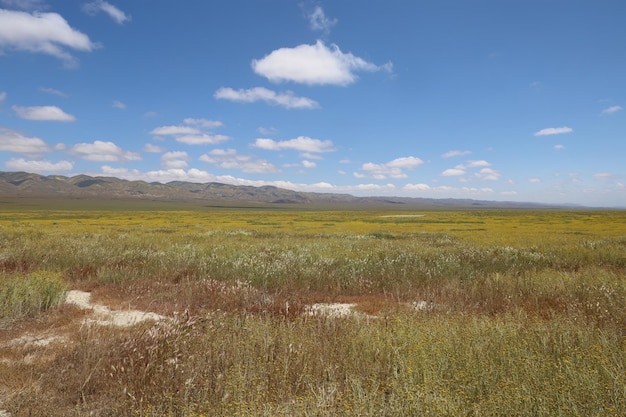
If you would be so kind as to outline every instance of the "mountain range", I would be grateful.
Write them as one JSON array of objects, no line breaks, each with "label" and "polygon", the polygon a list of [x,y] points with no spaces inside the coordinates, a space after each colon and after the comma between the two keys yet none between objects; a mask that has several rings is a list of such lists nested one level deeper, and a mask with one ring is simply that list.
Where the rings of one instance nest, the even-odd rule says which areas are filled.
[{"label": "mountain range", "polygon": [[[0,172],[0,197],[23,198],[35,198],[111,200],[134,200],[157,201],[200,202],[222,204],[249,204],[311,206],[356,206],[390,208],[507,208],[557,208],[557,206],[534,203],[506,202],[463,199],[444,199],[393,197],[358,197],[347,194],[301,192],[270,186],[243,186],[212,182],[206,183],[199,183],[176,181],[166,183],[125,180],[113,177],[78,175],[69,177],[57,175],[46,176],[24,172]],[[559,206],[569,208],[573,206]]]}]

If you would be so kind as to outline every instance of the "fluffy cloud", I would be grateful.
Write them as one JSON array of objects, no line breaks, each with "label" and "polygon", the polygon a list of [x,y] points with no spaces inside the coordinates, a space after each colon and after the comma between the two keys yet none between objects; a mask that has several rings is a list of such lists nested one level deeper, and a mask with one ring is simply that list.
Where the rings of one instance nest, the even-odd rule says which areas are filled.
[{"label": "fluffy cloud", "polygon": [[0,91],[0,102],[4,101],[6,99],[7,93],[3,91]]},{"label": "fluffy cloud", "polygon": [[252,65],[254,72],[274,82],[289,81],[312,85],[323,85],[327,84],[344,86],[355,82],[357,78],[354,72],[361,71],[373,72],[383,70],[391,72],[392,68],[392,63],[379,66],[357,57],[350,53],[344,54],[337,45],[326,46],[323,42],[318,40],[314,45],[305,44],[290,48],[281,48],[274,51],[259,60],[253,60]]},{"label": "fluffy cloud", "polygon": [[71,170],[73,167],[73,163],[68,161],[60,161],[55,163],[53,162],[42,160],[26,160],[22,158],[17,159],[11,159],[5,162],[5,166],[10,169],[19,171],[36,172],[62,172]]},{"label": "fluffy cloud", "polygon": [[223,126],[223,123],[220,121],[211,120],[202,118],[186,118],[182,121],[187,125],[196,126],[200,128],[212,129],[214,128]]},{"label": "fluffy cloud", "polygon": [[417,183],[419,184],[408,184],[403,187],[403,190],[410,191],[427,191],[431,189],[431,187],[427,184],[421,183]]},{"label": "fluffy cloud", "polygon": [[331,28],[337,24],[338,20],[336,19],[329,19],[325,14],[323,10],[320,6],[316,6],[313,11],[307,13],[307,17],[309,20],[310,28],[315,31],[319,31],[325,34],[329,33]]},{"label": "fluffy cloud", "polygon": [[365,173],[355,173],[354,176],[358,178],[371,178],[379,180],[390,178],[399,179],[408,177],[404,171],[413,169],[423,164],[422,160],[416,157],[411,156],[407,157],[398,158],[383,164],[369,163],[362,164],[361,170]]},{"label": "fluffy cloud", "polygon": [[184,135],[176,137],[176,142],[184,143],[190,145],[218,144],[218,143],[229,140],[229,137],[224,135],[200,134],[196,135]]},{"label": "fluffy cloud", "polygon": [[29,120],[42,121],[51,121],[72,122],[76,120],[75,116],[65,113],[61,108],[54,106],[40,106],[24,107],[15,105],[11,107],[21,118]]},{"label": "fluffy cloud", "polygon": [[82,51],[90,51],[98,46],[90,40],[88,36],[72,28],[62,16],[56,13],[26,12],[0,9],[0,53],[4,50],[16,50],[48,54],[60,59],[69,67],[74,66],[77,61],[66,49],[72,49]]},{"label": "fluffy cloud", "polygon": [[440,194],[447,195],[456,194],[457,196],[478,195],[491,194],[495,191],[491,188],[485,187],[481,188],[473,187],[461,187],[441,186],[433,187],[426,184],[421,183],[417,184],[408,184],[401,188],[405,191],[417,192],[426,192],[434,194]]},{"label": "fluffy cloud", "polygon": [[241,155],[234,149],[215,149],[210,152],[201,156],[199,160],[216,165],[224,169],[235,169],[240,170],[246,173],[251,173],[255,174],[264,173],[275,173],[280,171],[276,166],[263,159],[254,159],[248,155]]},{"label": "fluffy cloud", "polygon": [[573,132],[573,129],[569,127],[560,127],[558,128],[546,128],[541,130],[534,133],[534,136],[545,136],[552,135],[569,133]]},{"label": "fluffy cloud", "polygon": [[131,17],[125,13],[115,6],[103,0],[97,0],[92,2],[84,4],[83,9],[86,13],[93,16],[100,12],[104,12],[106,14],[118,24],[122,24],[131,20]]},{"label": "fluffy cloud", "polygon": [[490,168],[484,168],[480,170],[475,174],[475,177],[481,180],[494,181],[498,180],[501,176],[500,172],[497,171]]},{"label": "fluffy cloud", "polygon": [[164,126],[153,129],[150,134],[162,136],[170,136],[170,135],[174,136],[178,135],[195,134],[199,134],[200,130],[194,127],[188,126],[182,126]]},{"label": "fluffy cloud", "polygon": [[80,143],[73,146],[70,153],[74,154],[85,160],[92,161],[120,162],[124,162],[136,160],[141,160],[141,156],[137,153],[126,151],[122,149],[112,142],[96,141],[92,143]]},{"label": "fluffy cloud", "polygon": [[157,181],[163,183],[173,181],[208,182],[211,181],[219,181],[219,178],[204,171],[193,168],[185,171],[184,169],[171,169],[143,172],[135,169],[131,170],[105,165],[102,168],[102,173],[106,175],[110,175],[130,180],[143,180],[149,182]]},{"label": "fluffy cloud", "polygon": [[602,113],[607,114],[612,114],[617,112],[624,109],[623,108],[622,106],[616,105],[617,106],[612,106],[603,110]]},{"label": "fluffy cloud", "polygon": [[441,174],[443,176],[462,176],[466,174],[466,171],[462,169],[456,168],[452,168],[454,169],[448,169],[444,170]]},{"label": "fluffy cloud", "polygon": [[256,139],[254,146],[261,149],[278,151],[290,149],[303,152],[318,153],[335,152],[332,141],[328,140],[320,140],[304,136],[300,136],[296,138],[284,141],[274,141],[273,139],[261,138]]},{"label": "fluffy cloud", "polygon": [[44,141],[39,138],[33,137],[27,137],[20,133],[14,130],[6,128],[0,126],[0,151],[4,151],[29,155],[40,155],[44,153],[52,151],[52,150]]},{"label": "fluffy cloud", "polygon": [[491,166],[492,165],[488,162],[484,160],[467,160],[465,164],[461,164],[456,166],[455,168],[464,170],[466,169]]},{"label": "fluffy cloud", "polygon": [[144,150],[145,152],[154,153],[160,153],[164,152],[164,149],[156,145],[148,143],[144,146]]},{"label": "fluffy cloud", "polygon": [[122,109],[126,109],[126,105],[123,102],[116,100],[112,102],[112,107]]},{"label": "fluffy cloud", "polygon": [[597,181],[607,181],[615,178],[615,175],[614,175],[610,173],[597,173],[592,175],[593,179]]},{"label": "fluffy cloud", "polygon": [[44,92],[45,93],[52,94],[60,97],[67,98],[68,96],[67,94],[59,90],[53,88],[45,87],[40,87],[40,91]]},{"label": "fluffy cloud", "polygon": [[[440,175],[446,177],[461,177],[458,181],[464,182],[468,182],[473,179],[482,180],[498,180],[502,174],[492,168],[488,168],[492,165],[488,161],[482,160],[469,160],[464,163],[443,171]],[[466,177],[468,170],[474,169],[476,168],[482,168],[470,176]]]},{"label": "fluffy cloud", "polygon": [[186,168],[188,165],[187,161],[189,158],[187,152],[181,151],[176,151],[172,152],[168,152],[163,154],[161,158],[162,163],[165,168],[170,169],[177,169]]},{"label": "fluffy cloud", "polygon": [[259,127],[258,129],[259,133],[263,134],[264,135],[275,135],[278,131],[276,128],[272,127]]},{"label": "fluffy cloud", "polygon": [[207,130],[217,127],[222,126],[222,122],[204,119],[185,118],[182,125],[164,126],[153,129],[150,133],[159,136],[173,136],[177,142],[192,145],[216,144],[231,139],[227,136],[213,134]]},{"label": "fluffy cloud", "polygon": [[269,104],[281,106],[290,109],[309,109],[318,108],[319,104],[314,100],[304,97],[298,97],[291,91],[287,91],[282,93],[278,93],[263,87],[258,87],[250,89],[243,89],[235,90],[231,88],[222,87],[215,92],[214,96],[215,98],[247,103],[252,103],[258,101],[263,101]]},{"label": "fluffy cloud", "polygon": [[472,153],[471,151],[467,150],[463,151],[459,150],[452,150],[442,154],[442,158],[449,158],[459,156],[467,155]]}]

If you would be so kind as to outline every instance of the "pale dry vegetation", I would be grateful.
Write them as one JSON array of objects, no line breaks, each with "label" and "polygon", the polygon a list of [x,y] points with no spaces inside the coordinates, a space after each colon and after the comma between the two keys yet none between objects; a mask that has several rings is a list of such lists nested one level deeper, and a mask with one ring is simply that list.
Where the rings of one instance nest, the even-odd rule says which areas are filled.
[{"label": "pale dry vegetation", "polygon": [[[0,220],[0,402],[11,415],[84,416],[447,416],[626,416],[626,212],[505,211],[429,212],[422,216],[386,217],[377,212],[279,212],[212,209],[205,211],[138,212],[96,211],[6,212]],[[93,299],[114,309],[137,309],[163,314],[169,319],[124,328],[84,324],[85,312],[58,302],[69,288],[91,291]],[[338,317],[310,314],[312,304],[324,302],[354,303],[355,314]]]}]

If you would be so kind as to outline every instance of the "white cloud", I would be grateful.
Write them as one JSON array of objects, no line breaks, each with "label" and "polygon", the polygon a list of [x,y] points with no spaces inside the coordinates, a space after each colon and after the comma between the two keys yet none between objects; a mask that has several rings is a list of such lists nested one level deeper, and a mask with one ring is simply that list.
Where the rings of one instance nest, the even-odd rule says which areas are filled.
[{"label": "white cloud", "polygon": [[416,183],[418,184],[408,184],[403,187],[403,190],[410,191],[427,191],[431,189],[429,185],[421,183]]},{"label": "white cloud", "polygon": [[229,137],[224,135],[200,134],[195,135],[184,135],[176,137],[176,141],[180,143],[184,143],[190,145],[217,144],[229,140]]},{"label": "white cloud", "polygon": [[106,165],[101,167],[103,174],[131,180],[136,180],[148,178],[146,175],[144,175],[139,171],[135,169],[130,171],[126,168],[113,167]]},{"label": "white cloud", "polygon": [[315,31],[319,31],[325,34],[330,33],[330,29],[338,23],[338,19],[329,19],[325,14],[323,10],[320,6],[316,6],[312,12],[307,12],[307,17],[309,20],[310,28]]},{"label": "white cloud", "polygon": [[292,48],[281,48],[272,52],[261,59],[252,61],[252,67],[255,73],[265,77],[273,82],[289,81],[313,85],[323,85],[328,84],[344,86],[355,82],[357,78],[354,72],[361,71],[373,72],[383,70],[391,72],[392,68],[392,63],[379,66],[357,57],[350,53],[344,54],[337,45],[333,44],[328,48],[322,41],[318,40],[314,45],[303,44]]},{"label": "white cloud", "polygon": [[443,176],[462,176],[466,174],[466,171],[462,169],[456,168],[452,169],[448,169],[444,170],[441,174]]},{"label": "white cloud", "polygon": [[126,109],[126,105],[123,102],[116,100],[112,102],[112,107],[122,109]]},{"label": "white cloud", "polygon": [[210,152],[201,156],[199,160],[216,165],[224,169],[235,169],[240,170],[246,173],[251,173],[255,174],[264,173],[275,173],[280,171],[274,164],[262,159],[254,159],[248,155],[241,155],[234,149],[215,149]]},{"label": "white cloud", "polygon": [[602,113],[607,114],[612,114],[622,110],[624,108],[618,105],[614,105],[616,106],[612,106],[603,110]]},{"label": "white cloud", "polygon": [[467,150],[463,151],[459,150],[452,150],[447,152],[441,155],[443,158],[447,158],[466,155],[473,153],[471,151]]},{"label": "white cloud", "polygon": [[72,122],[76,120],[75,116],[66,113],[58,107],[54,106],[38,106],[24,107],[15,105],[11,107],[18,115],[20,117],[24,119],[38,121],[51,121]]},{"label": "white cloud", "polygon": [[7,93],[3,91],[1,92],[0,93],[0,102],[4,101],[6,99],[7,95]]},{"label": "white cloud", "polygon": [[188,126],[164,126],[153,129],[149,134],[157,135],[170,136],[192,134],[199,134],[200,130],[194,127]]},{"label": "white cloud", "polygon": [[534,136],[543,136],[561,134],[569,133],[573,132],[573,129],[569,127],[560,127],[558,128],[546,128],[541,130],[534,133]]},{"label": "white cloud", "polygon": [[287,91],[282,93],[278,93],[263,87],[257,87],[250,89],[243,89],[235,90],[231,88],[222,87],[215,92],[214,97],[218,99],[224,99],[237,102],[252,103],[258,101],[263,101],[269,104],[281,106],[290,109],[311,109],[319,107],[319,103],[309,98],[296,96],[292,91]]},{"label": "white cloud", "polygon": [[258,129],[259,133],[263,134],[264,135],[275,135],[278,131],[276,128],[272,127],[267,128],[265,127],[259,127]]},{"label": "white cloud", "polygon": [[176,151],[172,152],[168,152],[163,154],[161,158],[162,163],[165,168],[170,169],[177,169],[186,168],[188,165],[187,161],[189,158],[187,152],[181,151]]},{"label": "white cloud", "polygon": [[273,139],[261,138],[256,139],[254,146],[261,149],[278,151],[281,150],[291,149],[303,152],[317,153],[334,152],[335,149],[331,140],[320,140],[304,136],[300,136],[296,138],[284,141],[274,141]]},{"label": "white cloud", "polygon": [[[440,175],[446,177],[451,177],[455,176],[460,177],[459,182],[469,182],[473,179],[484,180],[498,180],[501,175],[499,172],[491,168],[487,168],[492,165],[488,161],[482,160],[467,160],[464,164],[460,164],[453,168],[444,170]],[[478,172],[476,172],[470,177],[465,177],[468,169],[481,168]]]},{"label": "white cloud", "polygon": [[33,137],[27,137],[20,133],[14,130],[6,128],[0,126],[0,151],[4,151],[30,155],[39,155],[53,150],[43,141],[39,138]]},{"label": "white cloud", "polygon": [[167,152],[162,155],[161,159],[165,161],[166,160],[171,160],[182,159],[187,160],[189,157],[186,151],[173,151],[171,152]]},{"label": "white cloud", "polygon": [[83,9],[86,13],[93,16],[100,12],[104,12],[112,19],[118,24],[122,24],[131,20],[131,17],[125,13],[115,6],[103,0],[97,0],[92,2],[84,4]]},{"label": "white cloud", "polygon": [[182,125],[164,126],[153,129],[150,133],[154,135],[165,136],[173,136],[177,142],[192,145],[216,144],[231,139],[226,135],[212,134],[209,130],[213,128],[223,126],[222,122],[200,118],[185,118]]},{"label": "white cloud", "polygon": [[455,168],[464,169],[474,168],[483,167],[487,167],[492,165],[488,162],[484,160],[467,160],[465,164],[461,164]]},{"label": "white cloud", "polygon": [[315,162],[306,160],[303,160],[302,163],[303,167],[308,168],[314,168],[318,165]]},{"label": "white cloud", "polygon": [[383,164],[370,163],[366,163],[361,166],[361,170],[365,173],[354,173],[355,177],[360,178],[371,178],[379,180],[391,178],[397,179],[406,178],[407,174],[403,171],[413,169],[423,164],[422,160],[416,157],[411,156],[407,157],[398,158]]},{"label": "white cloud", "polygon": [[148,143],[144,146],[144,150],[145,152],[154,153],[159,153],[164,152],[164,149],[156,145]]},{"label": "white cloud", "polygon": [[540,178],[536,178],[536,177],[534,178],[530,178],[529,177],[528,182],[533,183],[538,183],[542,182]]},{"label": "white cloud", "polygon": [[597,173],[592,175],[593,179],[597,181],[607,181],[612,179],[616,177],[613,174],[609,173]]},{"label": "white cloud", "polygon": [[421,159],[411,156],[409,157],[403,157],[395,159],[385,164],[388,167],[392,168],[407,169],[411,169],[423,164],[423,162]]},{"label": "white cloud", "polygon": [[11,159],[5,162],[5,166],[10,169],[14,170],[32,172],[59,172],[70,171],[73,167],[73,163],[68,161],[60,161],[55,163],[53,162],[42,160],[26,160],[22,158],[17,159]]},{"label": "white cloud", "polygon": [[414,191],[431,193],[433,195],[444,195],[448,197],[451,195],[455,195],[459,197],[471,195],[475,195],[494,194],[494,189],[487,187],[478,188],[476,187],[461,187],[441,186],[433,187],[422,183],[417,184],[407,184],[402,189],[406,191]]},{"label": "white cloud", "polygon": [[45,87],[40,87],[40,91],[50,94],[57,95],[57,96],[67,98],[68,96],[67,94],[59,90],[53,88]]},{"label": "white cloud", "polygon": [[558,145],[554,145],[554,149],[557,150],[561,150],[565,149],[565,146],[561,144],[556,144]]},{"label": "white cloud", "polygon": [[479,172],[475,174],[476,178],[483,180],[495,181],[499,179],[501,175],[500,172],[497,171],[490,168],[484,168],[479,171]]},{"label": "white cloud", "polygon": [[137,160],[141,160],[141,156],[137,153],[123,150],[112,142],[96,141],[92,143],[80,143],[73,146],[70,153],[78,155],[82,159],[90,161],[123,162]]},{"label": "white cloud", "polygon": [[197,126],[201,128],[212,129],[214,128],[223,126],[223,123],[220,121],[211,120],[202,118],[186,118],[182,121],[186,124],[189,125]]},{"label": "white cloud", "polygon": [[318,154],[310,152],[302,152],[301,154],[300,152],[300,157],[308,159],[315,159],[320,160],[324,158]]},{"label": "white cloud", "polygon": [[72,28],[62,16],[56,13],[26,12],[0,9],[0,53],[6,49],[48,54],[61,59],[67,67],[75,66],[77,61],[66,49],[72,49],[82,51],[90,51],[98,46],[91,41],[88,36]]}]

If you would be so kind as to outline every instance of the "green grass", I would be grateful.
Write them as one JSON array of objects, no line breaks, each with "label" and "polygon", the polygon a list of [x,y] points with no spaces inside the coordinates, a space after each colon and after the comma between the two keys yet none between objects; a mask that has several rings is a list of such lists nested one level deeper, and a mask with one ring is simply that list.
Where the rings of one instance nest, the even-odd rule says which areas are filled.
[{"label": "green grass", "polygon": [[0,319],[14,319],[28,315],[47,311],[58,306],[64,301],[67,287],[62,279],[61,274],[47,271],[36,271],[24,275],[6,276],[0,276]]},{"label": "green grass", "polygon": [[[95,298],[116,308],[139,308],[173,316],[175,321],[124,329],[73,326],[67,346],[43,352],[46,359],[29,363],[0,361],[0,393],[9,391],[4,407],[14,415],[181,416],[622,416],[626,409],[626,211],[424,211],[422,217],[383,217],[391,212],[369,211],[282,211],[169,206],[147,211],[144,206],[116,208],[112,201],[110,210],[18,210],[5,207],[0,214],[0,312],[13,320],[0,331],[0,345],[20,329],[41,321],[52,311],[62,323],[71,322],[72,309],[55,309],[66,288],[89,289]],[[341,301],[357,303],[357,310],[374,315],[342,319],[315,318],[304,314],[307,303]],[[410,302],[428,301],[433,310],[413,311]]]}]

